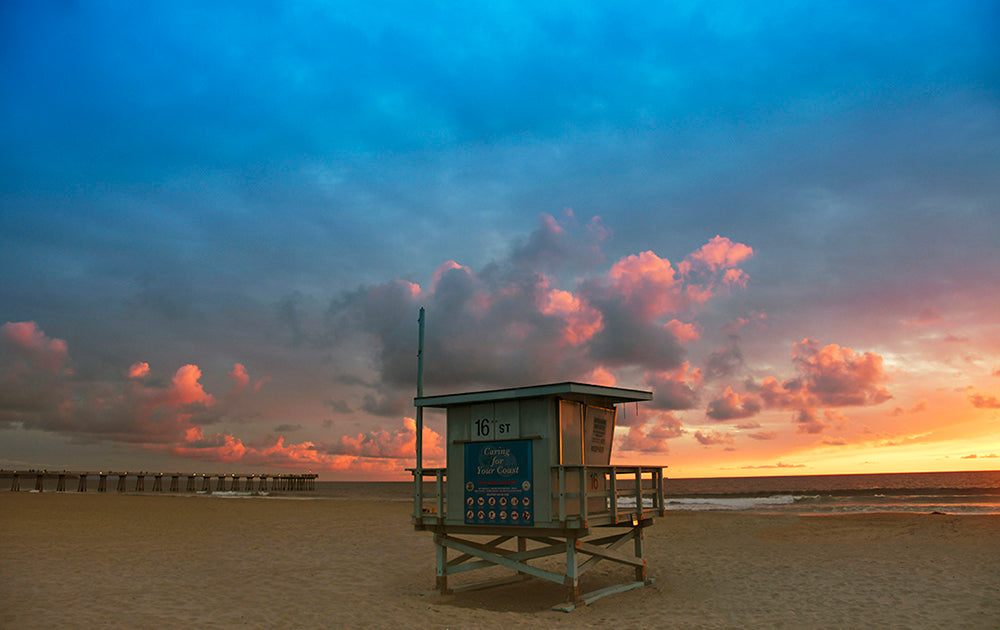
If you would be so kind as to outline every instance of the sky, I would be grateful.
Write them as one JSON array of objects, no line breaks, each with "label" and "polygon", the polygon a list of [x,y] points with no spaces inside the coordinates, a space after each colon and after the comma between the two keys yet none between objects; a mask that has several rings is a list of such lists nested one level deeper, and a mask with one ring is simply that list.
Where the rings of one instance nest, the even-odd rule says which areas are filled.
[{"label": "sky", "polygon": [[[131,469],[212,472],[312,471],[329,480],[403,480],[413,463],[418,310],[426,308],[425,395],[574,381],[653,391],[653,400],[619,408],[613,462],[668,466],[669,477],[1000,469],[1000,4],[994,1],[565,3],[141,2],[9,1],[0,8],[0,468]],[[444,418],[428,411],[424,429],[424,465],[443,465]]]}]

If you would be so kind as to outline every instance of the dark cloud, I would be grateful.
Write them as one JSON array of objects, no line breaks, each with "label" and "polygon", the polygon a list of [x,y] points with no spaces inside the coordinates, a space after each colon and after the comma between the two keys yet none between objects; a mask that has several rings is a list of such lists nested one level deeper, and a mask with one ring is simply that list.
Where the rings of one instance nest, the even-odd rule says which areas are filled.
[{"label": "dark cloud", "polygon": [[686,362],[674,371],[647,372],[645,376],[645,383],[653,393],[653,399],[650,403],[653,409],[676,410],[692,409],[696,406],[698,397],[697,390],[701,383],[701,373],[698,369],[691,370]]},{"label": "dark cloud", "polygon": [[707,379],[718,379],[732,376],[743,365],[743,354],[734,342],[731,346],[714,351],[706,358],[704,372]]},{"label": "dark cloud", "polygon": [[759,398],[751,394],[742,396],[728,386],[721,396],[709,402],[705,416],[713,420],[720,421],[749,418],[760,413],[762,406]]}]

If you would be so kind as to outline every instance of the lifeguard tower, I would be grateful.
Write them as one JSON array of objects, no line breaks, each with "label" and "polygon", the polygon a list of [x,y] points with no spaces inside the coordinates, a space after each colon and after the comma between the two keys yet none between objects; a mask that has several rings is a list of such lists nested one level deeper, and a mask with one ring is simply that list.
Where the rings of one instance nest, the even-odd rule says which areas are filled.
[{"label": "lifeguard tower", "polygon": [[[567,586],[567,602],[555,608],[567,611],[607,595],[649,584],[643,550],[643,529],[651,525],[655,516],[663,516],[663,467],[611,466],[610,461],[618,404],[651,400],[651,392],[570,382],[516,388],[432,396],[414,398],[419,419],[424,408],[446,409],[446,468],[422,469],[421,441],[417,446],[413,522],[416,529],[433,531],[436,551],[436,586],[442,594],[536,577]],[[634,569],[634,579],[580,595],[580,579],[584,573],[605,559]],[[454,585],[448,580],[456,574],[496,566],[508,567],[516,572],[512,577]],[[564,572],[532,565],[532,560],[565,555]]]}]

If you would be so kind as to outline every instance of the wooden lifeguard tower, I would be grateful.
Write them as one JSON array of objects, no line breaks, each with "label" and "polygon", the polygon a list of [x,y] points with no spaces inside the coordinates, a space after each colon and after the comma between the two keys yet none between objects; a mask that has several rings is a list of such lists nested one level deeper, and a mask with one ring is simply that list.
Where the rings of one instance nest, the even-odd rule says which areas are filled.
[{"label": "wooden lifeguard tower", "polygon": [[[418,381],[417,411],[420,436],[423,408],[446,409],[447,468],[422,469],[421,440],[417,445],[413,521],[415,529],[433,531],[436,551],[436,587],[442,594],[536,577],[567,586],[567,602],[555,608],[567,611],[602,597],[649,584],[643,550],[643,529],[651,525],[655,516],[664,516],[662,467],[609,465],[618,404],[651,400],[651,392],[571,382],[424,397]],[[581,595],[580,576],[605,559],[634,569],[634,579]],[[514,577],[454,585],[448,579],[455,574],[497,565],[515,570]],[[530,564],[539,558],[565,556],[563,572]],[[449,550],[458,554],[449,559]]]}]

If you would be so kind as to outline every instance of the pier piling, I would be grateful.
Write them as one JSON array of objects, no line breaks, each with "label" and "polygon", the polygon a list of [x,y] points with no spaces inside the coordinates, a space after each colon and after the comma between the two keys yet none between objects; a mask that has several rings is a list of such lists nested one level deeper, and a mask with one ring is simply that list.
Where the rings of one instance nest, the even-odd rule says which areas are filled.
[{"label": "pier piling", "polygon": [[[34,492],[44,492],[48,478],[56,477],[56,492],[66,492],[67,478],[74,478],[78,480],[76,491],[84,493],[89,491],[89,478],[98,477],[97,493],[106,493],[109,476],[117,476],[116,492],[128,493],[128,477],[136,477],[132,492],[141,493],[145,491],[145,477],[153,476],[152,492],[164,492],[163,479],[165,475],[171,477],[167,492],[180,493],[180,473],[146,472],[120,472],[62,471],[50,473],[44,470],[0,470],[0,479],[7,477],[11,479],[9,488],[12,493],[21,491],[21,478],[35,476]],[[186,475],[185,493],[212,493],[212,477],[218,479],[214,492],[266,493],[279,491],[294,492],[314,492],[317,475],[313,473],[300,474],[232,473],[226,474],[192,473]],[[201,478],[200,491],[198,482]]]}]

